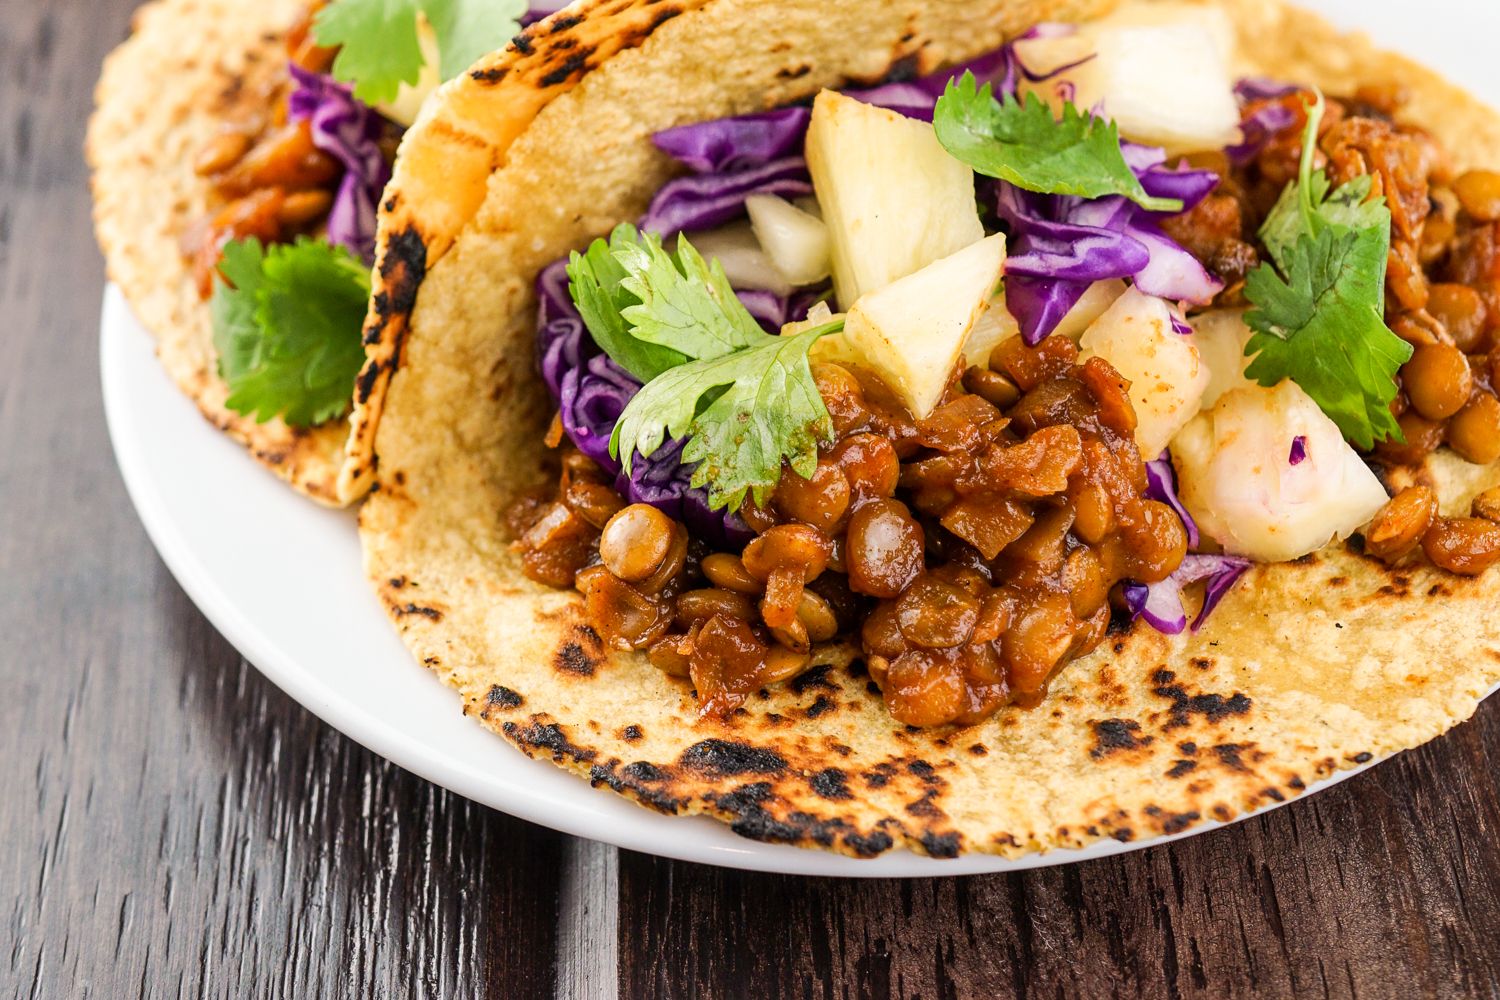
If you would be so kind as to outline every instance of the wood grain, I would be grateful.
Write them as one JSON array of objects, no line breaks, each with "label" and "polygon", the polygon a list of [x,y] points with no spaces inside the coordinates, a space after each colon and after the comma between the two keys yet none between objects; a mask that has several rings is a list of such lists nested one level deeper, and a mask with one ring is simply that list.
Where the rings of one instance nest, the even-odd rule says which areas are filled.
[{"label": "wood grain", "polygon": [[130,1],[7,4],[0,26],[0,442],[0,803],[0,981],[20,996],[110,998],[132,996],[288,997],[474,996],[501,982],[521,997],[551,994],[563,838],[469,803],[376,758],[317,721],[249,668],[194,610],[154,555],[124,493],[107,442],[98,390],[97,333],[102,270],[89,227],[81,132],[100,58],[125,33]]},{"label": "wood grain", "polygon": [[621,927],[638,927],[645,939],[622,951],[622,996],[897,997],[1442,997],[1499,996],[1500,867],[1496,865],[1500,810],[1486,756],[1500,749],[1500,706],[1490,703],[1472,724],[1309,800],[1227,829],[1136,854],[1016,875],[923,881],[824,881],[713,872],[627,853],[621,863]]},{"label": "wood grain", "polygon": [[102,271],[90,235],[80,136],[99,59],[124,34],[133,0],[60,0],[8,6],[0,24],[0,518],[0,988],[0,994],[29,997],[886,997],[1500,997],[1500,794],[1491,760],[1500,759],[1500,704],[1488,704],[1473,723],[1323,795],[1250,822],[1149,852],[1018,876],[900,882],[819,881],[719,871],[578,843],[461,800],[372,756],[316,720],[247,667],[194,610],[152,552],[113,469],[99,402],[95,336]]}]

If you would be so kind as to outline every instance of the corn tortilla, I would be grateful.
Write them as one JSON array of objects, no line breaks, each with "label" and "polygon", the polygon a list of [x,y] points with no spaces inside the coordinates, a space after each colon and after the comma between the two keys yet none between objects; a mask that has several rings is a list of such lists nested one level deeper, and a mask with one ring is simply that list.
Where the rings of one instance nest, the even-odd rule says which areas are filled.
[{"label": "corn tortilla", "polygon": [[[657,4],[613,1],[575,6],[566,25],[497,55],[444,92],[444,104],[412,133],[385,211],[371,362],[383,386],[365,420],[363,471],[379,484],[360,514],[367,573],[414,657],[459,691],[464,711],[526,751],[664,813],[709,813],[747,836],[868,856],[899,846],[942,858],[966,851],[1010,855],[1172,833],[1294,797],[1319,778],[1431,739],[1467,717],[1500,677],[1500,574],[1465,580],[1423,565],[1393,570],[1338,545],[1293,563],[1255,567],[1199,633],[1168,637],[1141,625],[1110,635],[1097,651],[1063,669],[1039,709],[1010,708],[972,729],[917,731],[895,724],[849,651],[827,653],[818,669],[756,697],[725,721],[699,720],[688,686],[651,667],[643,656],[608,654],[584,620],[578,596],[528,582],[501,526],[508,500],[551,475],[542,436],[553,407],[534,369],[535,275],[547,263],[641,213],[672,167],[648,140],[659,128],[772,107],[845,82],[874,79],[896,66],[926,70],[977,55],[1039,20],[1079,20],[1108,6],[1089,2],[884,2],[704,0]],[[1361,83],[1399,81],[1413,92],[1409,115],[1433,132],[1460,165],[1500,164],[1500,116],[1429,71],[1276,1],[1224,0],[1238,31],[1242,72],[1318,85],[1337,95]],[[1496,469],[1469,466],[1443,451],[1424,472],[1452,510],[1500,478]],[[470,143],[470,166],[489,156],[496,169],[444,174],[446,157],[421,152]],[[595,65],[586,54],[604,26],[634,25],[606,37],[628,41]],[[511,119],[511,88],[535,93],[533,120]]]}]

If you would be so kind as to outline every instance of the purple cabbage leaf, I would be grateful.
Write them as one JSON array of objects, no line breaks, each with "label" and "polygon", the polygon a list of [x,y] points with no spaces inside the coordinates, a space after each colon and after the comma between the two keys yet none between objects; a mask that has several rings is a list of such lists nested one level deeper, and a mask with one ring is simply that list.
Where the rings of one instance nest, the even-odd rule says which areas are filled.
[{"label": "purple cabbage leaf", "polygon": [[327,220],[327,239],[332,243],[344,246],[367,263],[373,263],[376,238],[377,204],[391,172],[379,143],[385,131],[384,119],[372,108],[355,98],[351,88],[326,75],[309,72],[293,63],[288,65],[296,87],[289,97],[289,120],[309,122],[314,145],[339,161],[344,171]]}]

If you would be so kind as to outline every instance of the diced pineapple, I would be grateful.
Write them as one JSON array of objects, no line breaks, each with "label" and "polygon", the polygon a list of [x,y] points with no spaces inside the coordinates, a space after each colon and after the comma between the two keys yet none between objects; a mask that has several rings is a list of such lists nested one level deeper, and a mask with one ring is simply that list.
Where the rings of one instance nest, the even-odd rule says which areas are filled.
[{"label": "diced pineapple", "polygon": [[993,296],[1005,260],[1005,237],[995,234],[880,289],[860,297],[848,314],[840,348],[852,353],[856,362],[877,374],[920,419],[934,410],[964,349],[972,327]]},{"label": "diced pineapple", "polygon": [[[1251,384],[1225,393],[1214,408],[1195,417],[1170,444],[1181,498],[1202,532],[1219,543],[1226,552],[1268,562],[1292,560],[1355,532],[1368,522],[1389,498],[1376,477],[1346,442],[1337,427],[1299,386],[1288,380],[1270,389]],[[1293,465],[1294,441],[1302,437],[1301,460]]]},{"label": "diced pineapple", "polygon": [[981,240],[984,234],[977,212],[972,171],[941,147],[931,125],[825,90],[815,100],[806,142],[807,159],[822,214],[830,233],[833,276],[838,302],[846,309],[859,299]]},{"label": "diced pineapple", "polygon": [[1003,294],[995,296],[974,324],[963,349],[966,365],[986,365],[990,354],[997,345],[1019,334],[1019,326],[1016,320],[1006,307]]},{"label": "diced pineapple", "polygon": [[436,34],[425,14],[418,12],[417,17],[417,32],[423,63],[418,80],[415,84],[401,84],[396,97],[391,101],[376,105],[376,109],[387,118],[409,129],[415,122],[427,100],[441,86],[440,63],[441,56]]},{"label": "diced pineapple", "polygon": [[792,286],[813,285],[831,274],[831,254],[828,228],[820,218],[777,196],[763,194],[750,196],[746,202],[751,225],[760,247]]},{"label": "diced pineapple", "polygon": [[1102,315],[1125,293],[1127,286],[1121,278],[1094,282],[1057,325],[1053,332],[1077,341],[1090,326]]},{"label": "diced pineapple", "polygon": [[1233,29],[1223,11],[1214,6],[1190,3],[1126,3],[1111,15],[1080,27],[1075,35],[1018,42],[1017,54],[1032,72],[1043,73],[1076,63],[1056,76],[1027,86],[1057,106],[1065,95],[1084,111],[1097,107],[1118,124],[1122,135],[1137,142],[1165,147],[1169,155],[1221,148],[1239,141],[1239,114],[1231,68]]},{"label": "diced pineapple", "polygon": [[1127,290],[1089,327],[1080,340],[1081,358],[1100,355],[1131,383],[1128,394],[1137,416],[1136,441],[1143,458],[1153,459],[1160,454],[1174,435],[1199,412],[1199,400],[1210,379],[1208,369],[1202,364],[1194,336],[1174,330],[1174,310],[1165,300],[1144,294],[1133,287]]},{"label": "diced pineapple", "polygon": [[1211,409],[1224,394],[1234,389],[1253,384],[1243,374],[1250,361],[1243,352],[1252,332],[1243,320],[1243,309],[1218,309],[1193,317],[1192,323],[1201,357],[1210,374],[1209,384],[1200,402],[1201,409]]},{"label": "diced pineapple", "polygon": [[[727,224],[716,229],[692,234],[689,238],[694,248],[707,260],[717,259],[723,267],[732,287],[744,289],[763,289],[779,295],[788,295],[793,289],[794,285],[765,252],[748,222],[740,221]],[[671,241],[670,248],[675,248],[675,241]]]}]

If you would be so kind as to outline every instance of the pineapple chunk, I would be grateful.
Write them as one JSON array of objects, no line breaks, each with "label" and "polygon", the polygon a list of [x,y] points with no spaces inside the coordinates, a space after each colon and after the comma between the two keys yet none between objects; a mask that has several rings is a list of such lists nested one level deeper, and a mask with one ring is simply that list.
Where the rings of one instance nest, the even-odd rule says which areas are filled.
[{"label": "pineapple chunk", "polygon": [[1085,110],[1098,107],[1119,125],[1122,135],[1137,142],[1165,147],[1169,155],[1222,148],[1240,140],[1238,105],[1234,97],[1231,67],[1233,30],[1224,13],[1216,7],[1188,3],[1129,3],[1109,16],[1082,26],[1075,35],[1018,42],[1017,53],[1032,72],[1045,73],[1087,59],[1060,74],[1027,86],[1058,106],[1065,95],[1077,106]]},{"label": "pineapple chunk", "polygon": [[1084,332],[1124,294],[1127,288],[1126,283],[1120,279],[1111,279],[1092,283],[1079,300],[1062,319],[1054,330],[1054,334],[1065,336],[1077,342]]},{"label": "pineapple chunk", "polygon": [[987,308],[974,324],[963,350],[966,365],[987,365],[989,356],[995,347],[1004,341],[1019,334],[1019,327],[1016,320],[1006,307],[1003,294],[994,297]]},{"label": "pineapple chunk", "polygon": [[1143,293],[1133,287],[1126,291],[1089,327],[1080,340],[1081,356],[1101,355],[1131,383],[1128,393],[1137,417],[1135,437],[1142,456],[1152,460],[1162,452],[1174,435],[1199,412],[1199,401],[1209,381],[1209,371],[1202,361],[1193,335],[1175,332],[1173,308],[1163,300]]},{"label": "pineapple chunk", "polygon": [[831,272],[830,240],[827,226],[820,218],[775,195],[762,194],[749,197],[746,202],[751,226],[761,248],[792,286],[812,285],[828,277]]},{"label": "pineapple chunk", "polygon": [[817,197],[830,234],[834,283],[839,304],[847,309],[859,299],[981,240],[984,234],[977,211],[972,170],[946,152],[937,139],[932,126],[827,90],[815,100],[806,142],[806,154]]},{"label": "pineapple chunk", "polygon": [[1243,375],[1250,360],[1243,352],[1252,332],[1243,320],[1244,311],[1236,309],[1220,309],[1201,314],[1192,320],[1200,354],[1210,373],[1209,383],[1200,402],[1200,407],[1205,410],[1212,408],[1224,394],[1234,389],[1254,384]]},{"label": "pineapple chunk", "polygon": [[[1296,384],[1287,379],[1271,389],[1250,385],[1226,392],[1214,408],[1195,417],[1173,440],[1170,448],[1178,476],[1180,497],[1202,531],[1230,553],[1270,562],[1295,559],[1361,529],[1388,500],[1384,487],[1342,436],[1337,427]],[[1292,465],[1293,441],[1303,437],[1303,460]]]},{"label": "pineapple chunk", "polygon": [[999,281],[1005,257],[1004,236],[995,234],[880,289],[862,296],[848,313],[843,339],[859,364],[877,374],[919,419],[928,416],[937,404],[961,356],[973,325],[990,302]]},{"label": "pineapple chunk", "polygon": [[441,57],[436,33],[424,13],[417,12],[417,34],[423,62],[418,79],[415,84],[402,83],[393,101],[376,104],[376,109],[387,118],[406,128],[410,128],[431,96],[441,86],[440,63]]}]

